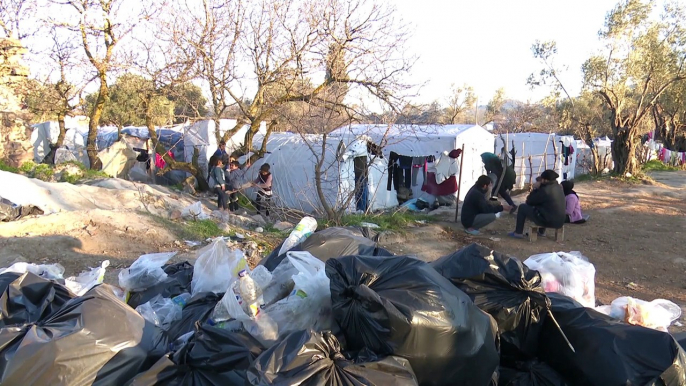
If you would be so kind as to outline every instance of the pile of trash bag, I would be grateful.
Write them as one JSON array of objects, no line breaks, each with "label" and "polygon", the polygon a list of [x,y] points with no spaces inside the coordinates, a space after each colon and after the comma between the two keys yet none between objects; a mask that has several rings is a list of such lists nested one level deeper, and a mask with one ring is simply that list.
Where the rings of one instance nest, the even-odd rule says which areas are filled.
[{"label": "pile of trash bag", "polygon": [[[329,259],[344,256],[353,255],[376,256],[392,256],[393,254],[382,248],[374,241],[363,236],[362,232],[356,231],[349,228],[335,227],[331,227],[315,233],[307,237],[303,241],[286,251],[305,251],[310,253],[317,258],[325,262]],[[286,256],[285,252],[279,253],[285,243],[283,243],[275,248],[273,252],[262,260],[259,264],[264,266],[272,272]]]},{"label": "pile of trash bag", "polygon": [[191,294],[195,295],[202,292],[224,293],[232,282],[236,280],[240,271],[249,268],[241,250],[235,248],[229,249],[224,239],[220,237],[214,240],[207,246],[200,250],[194,268],[193,277],[191,283]]},{"label": "pile of trash bag", "polygon": [[523,262],[530,269],[538,271],[541,276],[543,289],[547,293],[559,293],[571,297],[585,307],[595,307],[595,267],[589,262],[587,258],[577,251],[573,251],[568,253],[562,252],[538,254],[530,257]]},{"label": "pile of trash bag", "polygon": [[566,386],[571,385],[558,373],[546,364],[537,360],[533,360],[526,362],[520,362],[515,365],[514,368],[500,367],[499,372],[499,385],[504,386]]},{"label": "pile of trash bag", "polygon": [[668,333],[668,328],[672,323],[680,318],[682,311],[680,307],[675,303],[665,299],[656,299],[650,302],[625,296],[616,299],[608,306],[601,306],[594,308],[598,311],[629,324],[641,326],[654,329]]},{"label": "pile of trash bag", "polygon": [[19,205],[1,197],[0,198],[0,222],[6,222],[15,221],[24,217],[32,215],[40,215],[45,214],[43,210],[34,205]]},{"label": "pile of trash bag", "polygon": [[191,283],[194,271],[194,267],[189,262],[185,261],[180,263],[163,265],[162,269],[166,275],[161,281],[141,291],[130,291],[128,295],[127,304],[134,308],[153,299],[156,295],[165,298],[172,298],[182,294],[191,292]]},{"label": "pile of trash bag", "polygon": [[0,289],[2,293],[0,297],[0,327],[19,326],[29,323],[35,323],[53,314],[63,307],[65,303],[75,297],[67,288],[60,284],[40,277],[30,272],[22,274],[8,272],[0,274]]},{"label": "pile of trash bag", "polygon": [[573,299],[563,295],[550,293],[552,313],[574,348],[575,352],[570,351],[552,320],[546,320],[541,334],[546,338],[539,341],[539,358],[567,379],[578,385],[657,385],[674,386],[683,385],[686,379],[686,354],[682,348],[670,334],[644,327],[625,324],[593,309],[584,307]]},{"label": "pile of trash bag", "polygon": [[249,334],[232,332],[197,322],[193,333],[181,345],[178,349],[164,356],[147,371],[136,376],[128,385],[133,386],[176,385],[212,386],[243,385],[247,382],[246,372],[257,356],[263,352],[264,348],[253,338]]},{"label": "pile of trash bag", "polygon": [[[10,385],[115,385],[124,384],[141,372],[146,370],[165,353],[168,345],[167,338],[164,332],[146,320],[115,296],[109,286],[101,285],[90,290],[83,296],[68,300],[59,309],[31,323],[0,328],[0,383]],[[39,278],[25,278],[28,282]],[[33,275],[27,272],[24,276]]]},{"label": "pile of trash bag", "polygon": [[428,264],[415,258],[406,256],[377,257],[373,256],[346,256],[326,261],[326,274],[330,279],[331,297],[333,313],[347,343],[347,349],[354,351],[368,349],[380,356],[392,355],[407,358],[421,385],[487,385],[499,365],[499,356],[496,344],[497,325],[493,319],[474,305],[470,298],[442,276]]},{"label": "pile of trash bag", "polygon": [[258,356],[247,374],[249,385],[308,385],[353,386],[361,385],[378,386],[390,385],[399,386],[410,386],[419,385],[408,361],[402,358],[390,356],[380,359],[374,357],[360,358],[356,361],[349,360],[342,354],[340,344],[334,335],[328,332],[299,331],[293,333]]},{"label": "pile of trash bag", "polygon": [[431,263],[432,267],[469,296],[477,307],[491,315],[497,321],[501,347],[501,363],[506,362],[526,361],[535,358],[541,329],[550,305],[549,300],[541,286],[541,278],[538,272],[530,270],[516,258],[499,253],[479,244],[471,244],[449,255],[443,257]]}]

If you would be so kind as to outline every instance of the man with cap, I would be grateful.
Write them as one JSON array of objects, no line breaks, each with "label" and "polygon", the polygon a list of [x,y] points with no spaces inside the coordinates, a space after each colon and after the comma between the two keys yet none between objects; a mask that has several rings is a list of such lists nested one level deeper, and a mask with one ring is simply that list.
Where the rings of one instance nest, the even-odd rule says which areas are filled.
[{"label": "man with cap", "polygon": [[[554,170],[545,170],[537,180],[533,190],[526,199],[526,203],[519,206],[518,211],[515,231],[508,234],[510,236],[516,238],[523,238],[523,232],[525,223],[527,219],[534,222],[536,225],[548,228],[559,228],[563,226],[565,221],[566,207],[565,195],[562,188],[557,181],[558,175]],[[543,235],[544,231],[539,234]]]}]

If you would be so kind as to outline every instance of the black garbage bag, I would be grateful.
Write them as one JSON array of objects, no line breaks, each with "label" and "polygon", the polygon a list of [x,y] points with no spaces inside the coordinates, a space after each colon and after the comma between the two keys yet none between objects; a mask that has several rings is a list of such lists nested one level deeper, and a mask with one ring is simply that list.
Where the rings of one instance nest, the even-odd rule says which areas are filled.
[{"label": "black garbage bag", "polygon": [[195,294],[187,303],[183,309],[181,320],[174,321],[167,332],[171,341],[173,341],[194,330],[196,322],[204,323],[208,321],[216,305],[224,295],[209,292]]},{"label": "black garbage bag", "polygon": [[546,364],[537,360],[533,360],[528,362],[520,362],[516,364],[514,368],[501,367],[499,377],[499,386],[567,386],[570,384],[565,381],[559,373]]},{"label": "black garbage bag", "polygon": [[677,333],[674,333],[673,336],[675,340],[679,343],[682,348],[686,349],[686,332],[681,332]]},{"label": "black garbage bag", "polygon": [[408,362],[402,358],[388,357],[378,360],[356,363],[345,358],[341,351],[339,342],[334,335],[329,332],[299,331],[289,335],[283,340],[270,348],[260,355],[248,372],[249,385],[302,385],[353,386],[361,385],[378,386],[392,385],[397,386],[406,386],[417,385],[417,381]]},{"label": "black garbage bag", "polygon": [[127,302],[133,309],[149,301],[158,294],[165,298],[172,298],[182,294],[191,292],[191,283],[193,276],[193,267],[189,262],[185,261],[180,263],[163,265],[163,269],[167,276],[164,280],[142,291],[136,292],[131,292]]},{"label": "black garbage bag", "polygon": [[[365,237],[360,233],[348,228],[332,227],[315,233],[310,236],[301,243],[292,248],[290,251],[307,251],[322,261],[326,261],[331,258],[350,255],[383,256],[392,256],[393,254],[378,246],[376,242]],[[273,252],[258,263],[265,266],[268,270],[273,271],[286,256],[287,254],[277,255],[283,243],[281,243]]]},{"label": "black garbage bag", "polygon": [[155,385],[180,386],[210,386],[243,385],[247,383],[246,373],[250,365],[264,349],[260,343],[247,333],[237,333],[199,323],[195,324],[195,333],[179,350],[162,358],[149,370],[138,375],[130,382],[130,386],[151,386]]},{"label": "black garbage bag", "polygon": [[45,212],[36,206],[32,205],[23,205],[25,206],[18,205],[4,198],[0,197],[0,222],[7,222],[14,221],[27,216],[32,215],[41,215]]},{"label": "black garbage bag", "polygon": [[0,385],[122,385],[139,373],[146,370],[167,351],[167,339],[163,331],[144,319],[114,295],[107,285],[100,285],[87,292],[84,296],[71,299],[59,310],[47,318],[35,324],[29,324],[19,327],[7,327],[0,329]]},{"label": "black garbage bag", "polygon": [[550,302],[540,285],[541,279],[538,271],[530,270],[517,258],[502,254],[478,244],[472,244],[429,264],[443,276],[448,279],[471,298],[476,306],[493,316],[497,323],[501,339],[501,364],[506,363],[510,365],[517,361],[524,361],[532,359],[536,356],[539,336]]},{"label": "black garbage bag", "polygon": [[60,284],[40,277],[30,272],[22,274],[8,273],[0,274],[0,288],[1,292],[0,299],[0,327],[16,325],[22,325],[28,323],[35,323],[51,315],[61,308],[66,302],[75,296],[67,288]]},{"label": "black garbage bag", "polygon": [[379,257],[359,256],[347,256],[326,261],[326,273],[330,281],[333,314],[345,337],[350,350],[359,350],[366,347],[379,355],[394,355],[408,359],[421,385],[487,385],[499,363],[495,321],[487,314],[478,309],[466,295],[425,262],[406,256]]},{"label": "black garbage bag", "polygon": [[674,386],[686,384],[686,354],[670,334],[644,327],[626,324],[589,308],[584,308],[574,300],[563,295],[551,293],[552,313],[573,346],[576,353],[571,351],[549,317],[545,322],[539,346],[539,357],[574,385],[603,385],[612,386],[627,385]]}]

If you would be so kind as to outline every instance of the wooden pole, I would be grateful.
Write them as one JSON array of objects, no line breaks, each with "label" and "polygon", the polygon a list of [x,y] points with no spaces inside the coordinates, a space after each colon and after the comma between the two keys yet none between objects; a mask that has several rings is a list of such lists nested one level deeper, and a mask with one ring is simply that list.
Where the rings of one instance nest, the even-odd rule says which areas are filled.
[{"label": "wooden pole", "polygon": [[533,184],[533,170],[532,157],[530,154],[528,157],[530,173],[529,172],[530,181],[530,185],[529,183],[530,189],[530,191]]},{"label": "wooden pole", "polygon": [[465,147],[464,142],[461,149],[462,150],[461,154],[460,167],[458,181],[458,186],[456,204],[455,216],[455,220],[454,220],[457,224],[458,219],[458,215],[460,198],[460,192],[461,190],[462,180],[463,164],[465,156]]}]

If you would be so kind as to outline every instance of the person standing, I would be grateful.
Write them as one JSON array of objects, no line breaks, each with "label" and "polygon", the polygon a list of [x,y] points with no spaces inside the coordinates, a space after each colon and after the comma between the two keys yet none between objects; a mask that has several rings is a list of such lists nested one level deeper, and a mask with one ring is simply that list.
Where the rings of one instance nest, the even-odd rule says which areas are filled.
[{"label": "person standing", "polygon": [[[515,231],[508,234],[510,236],[516,238],[523,238],[523,232],[525,223],[527,219],[534,222],[538,226],[557,229],[564,225],[565,219],[566,202],[563,190],[557,180],[559,174],[552,170],[545,170],[537,180],[533,190],[526,199],[526,203],[519,206]],[[545,229],[543,232],[539,232],[540,236],[545,234]]]},{"label": "person standing", "polygon": [[506,210],[510,210],[510,205],[494,205],[489,203],[486,197],[492,184],[490,178],[485,175],[481,175],[473,186],[468,192],[463,203],[461,213],[461,222],[465,229],[465,232],[472,235],[480,235],[479,229],[495,221],[497,217],[496,214]]},{"label": "person standing", "polygon": [[237,171],[240,167],[240,163],[234,160],[229,162],[228,168],[225,172],[225,177],[227,184],[227,189],[229,205],[229,210],[234,212],[239,210],[238,197],[238,192],[240,189],[240,178]]},{"label": "person standing", "polygon": [[216,158],[216,163],[212,168],[210,174],[210,187],[212,187],[214,191],[217,195],[217,203],[219,211],[228,211],[226,192],[226,182],[223,167],[223,162],[221,158]]},{"label": "person standing", "polygon": [[496,192],[495,190],[503,172],[503,166],[500,159],[492,153],[483,153],[481,157],[488,176],[490,177],[493,183],[493,192],[491,193],[493,196],[500,195],[507,203],[511,208],[509,213],[513,213],[517,210],[517,206],[513,201],[509,193],[513,188],[516,181],[516,173],[513,167],[509,165],[505,169],[503,178],[499,190]]},{"label": "person standing", "polygon": [[213,155],[217,157],[218,158],[222,158],[227,155],[226,148],[226,142],[222,140],[219,144],[217,149]]},{"label": "person standing", "polygon": [[253,182],[253,186],[257,188],[256,205],[257,214],[260,215],[263,208],[262,201],[264,201],[264,207],[266,216],[269,217],[270,213],[269,207],[272,196],[272,182],[273,178],[270,172],[270,165],[265,162],[260,168],[257,178]]}]

